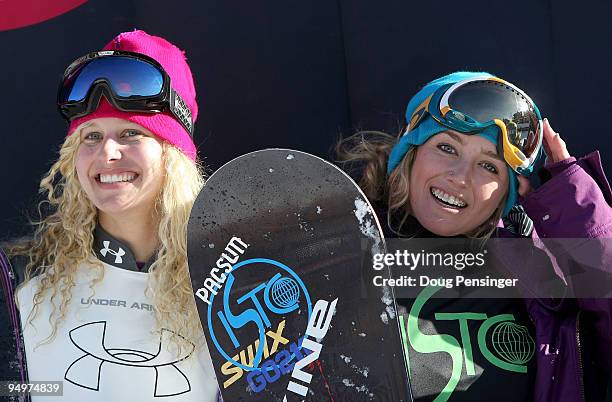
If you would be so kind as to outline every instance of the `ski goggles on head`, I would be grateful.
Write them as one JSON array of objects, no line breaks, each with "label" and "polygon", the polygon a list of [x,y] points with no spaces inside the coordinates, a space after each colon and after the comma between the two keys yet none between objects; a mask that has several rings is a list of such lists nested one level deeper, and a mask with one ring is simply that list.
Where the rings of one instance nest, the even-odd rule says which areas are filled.
[{"label": "ski goggles on head", "polygon": [[124,51],[99,51],[83,56],[72,63],[64,73],[58,93],[58,105],[60,113],[69,121],[86,115],[96,110],[102,95],[118,110],[132,112],[160,113],[168,109],[192,137],[193,135],[193,121],[191,111],[179,94],[171,86],[170,77],[159,63],[146,55]]},{"label": "ski goggles on head", "polygon": [[497,143],[498,153],[515,172],[522,175],[530,175],[540,152],[543,136],[542,120],[538,108],[524,92],[510,83],[496,77],[484,76],[465,80],[439,88],[417,108],[410,118],[408,131],[415,129],[427,114],[444,126],[464,134],[476,134],[489,127],[496,126],[500,129]]}]

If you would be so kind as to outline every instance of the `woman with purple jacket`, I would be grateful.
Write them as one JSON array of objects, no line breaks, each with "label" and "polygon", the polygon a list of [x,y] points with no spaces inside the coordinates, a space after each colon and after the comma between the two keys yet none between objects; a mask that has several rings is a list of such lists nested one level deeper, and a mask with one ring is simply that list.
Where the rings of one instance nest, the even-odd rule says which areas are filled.
[{"label": "woman with purple jacket", "polygon": [[[407,358],[415,401],[599,401],[612,399],[612,299],[608,298],[612,289],[612,246],[605,240],[612,237],[612,193],[596,151],[579,160],[570,155],[565,144],[527,95],[512,84],[486,73],[457,72],[434,80],[421,89],[409,102],[406,113],[407,127],[399,139],[383,133],[358,134],[339,144],[338,152],[343,162],[358,162],[360,185],[377,209],[386,237],[456,237],[472,239],[498,250],[504,271],[518,280],[517,296],[497,299],[453,299],[434,297],[441,288],[425,287],[415,299],[397,301],[406,318]],[[544,168],[551,177],[533,192],[527,179],[539,157],[543,145],[548,158]],[[562,297],[548,297],[542,290],[545,282],[560,284]],[[525,243],[504,242],[503,238],[523,238]],[[528,241],[530,249],[519,251]]]}]

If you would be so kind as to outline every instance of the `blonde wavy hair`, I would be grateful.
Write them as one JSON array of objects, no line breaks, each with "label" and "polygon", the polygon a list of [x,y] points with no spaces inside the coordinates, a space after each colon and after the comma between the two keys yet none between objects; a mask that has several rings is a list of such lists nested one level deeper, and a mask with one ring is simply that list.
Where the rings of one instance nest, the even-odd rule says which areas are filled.
[{"label": "blonde wavy hair", "polygon": [[[76,172],[75,161],[80,142],[78,131],[66,139],[59,152],[59,157],[40,182],[39,192],[45,198],[38,205],[39,220],[32,222],[35,229],[33,238],[11,248],[10,252],[12,256],[20,255],[28,257],[23,285],[35,277],[40,279],[40,284],[34,296],[34,305],[27,322],[32,323],[44,299],[49,298],[52,308],[51,318],[52,332],[42,343],[48,343],[56,337],[58,324],[64,319],[71,299],[77,267],[85,262],[95,267],[97,275],[90,287],[95,293],[95,285],[103,279],[104,271],[102,263],[96,258],[93,248],[93,233],[97,223],[98,212],[81,187]],[[192,161],[179,150],[166,142],[162,142],[165,175],[161,191],[156,200],[156,209],[160,216],[157,258],[150,268],[146,294],[151,297],[158,330],[164,328],[172,331],[172,339],[180,348],[189,346],[187,339],[201,341],[202,332],[191,287],[187,264],[187,230],[188,220],[193,203],[204,183],[205,177],[202,167]],[[43,208],[50,212],[41,213]]]},{"label": "blonde wavy hair", "polygon": [[[380,203],[387,207],[387,222],[390,229],[400,237],[414,236],[414,234],[402,232],[403,226],[411,213],[409,200],[410,178],[411,170],[415,160],[417,147],[411,147],[396,169],[387,177],[387,164],[390,153],[393,147],[397,142],[397,136],[378,131],[362,131],[336,143],[335,152],[338,160],[349,172],[359,167],[361,175],[358,183],[370,201],[374,203]],[[493,233],[502,215],[508,193],[507,189],[501,202],[490,217],[483,223],[464,235],[474,240],[486,241]]]}]

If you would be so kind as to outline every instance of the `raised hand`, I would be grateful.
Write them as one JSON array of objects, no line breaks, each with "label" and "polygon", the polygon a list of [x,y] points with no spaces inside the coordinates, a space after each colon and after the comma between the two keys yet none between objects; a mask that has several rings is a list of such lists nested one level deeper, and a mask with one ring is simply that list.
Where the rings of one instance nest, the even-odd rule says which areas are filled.
[{"label": "raised hand", "polygon": [[561,161],[570,158],[570,155],[567,149],[565,141],[561,139],[560,135],[553,130],[547,118],[545,118],[543,122],[543,144],[546,154],[548,158],[548,163],[553,163]]}]

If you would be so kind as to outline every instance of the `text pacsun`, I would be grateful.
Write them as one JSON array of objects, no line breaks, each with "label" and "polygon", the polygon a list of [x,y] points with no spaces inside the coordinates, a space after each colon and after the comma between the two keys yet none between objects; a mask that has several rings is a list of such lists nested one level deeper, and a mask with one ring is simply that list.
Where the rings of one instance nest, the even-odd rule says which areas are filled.
[{"label": "text pacsun", "polygon": [[[204,281],[203,287],[199,288],[195,293],[196,296],[205,302],[210,305],[211,301],[209,297],[209,294],[216,295],[223,285],[226,279],[228,272],[232,270],[233,265],[238,261],[240,255],[244,253],[248,245],[239,238],[234,236],[228,243],[220,257],[217,261],[215,267],[211,268],[209,275]],[[217,273],[223,269],[223,271],[219,277]]]}]

